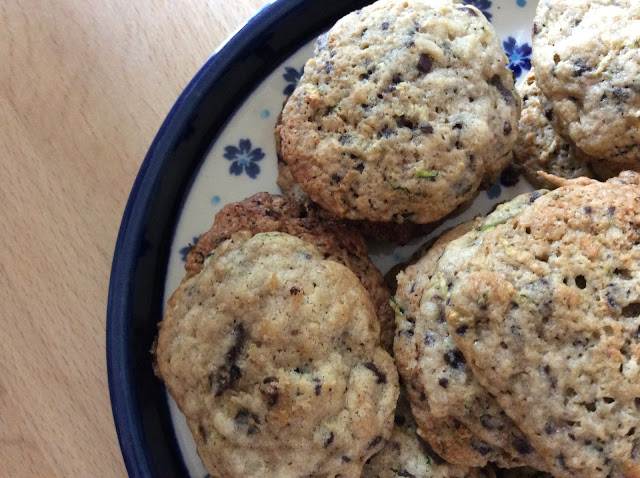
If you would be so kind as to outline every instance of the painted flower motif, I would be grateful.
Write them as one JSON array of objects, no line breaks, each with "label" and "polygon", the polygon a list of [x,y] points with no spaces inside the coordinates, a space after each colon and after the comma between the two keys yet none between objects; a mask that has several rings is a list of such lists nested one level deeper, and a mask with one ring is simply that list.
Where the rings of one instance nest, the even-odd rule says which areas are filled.
[{"label": "painted flower motif", "polygon": [[229,167],[230,174],[240,176],[244,170],[250,178],[255,179],[260,172],[260,168],[257,162],[261,161],[265,155],[261,148],[257,148],[253,149],[250,139],[246,138],[239,141],[238,147],[232,145],[226,146],[224,156],[227,160],[232,161],[230,168]]},{"label": "painted flower motif", "polygon": [[289,96],[294,90],[298,82],[304,71],[304,66],[298,70],[292,67],[285,67],[285,72],[283,75],[283,77],[288,84],[283,90],[283,94]]},{"label": "painted flower motif", "polygon": [[493,3],[489,0],[467,0],[463,3],[476,7],[484,14],[488,21],[492,21],[492,14],[488,11]]},{"label": "painted flower motif", "polygon": [[532,50],[528,43],[518,44],[514,37],[509,36],[507,40],[503,42],[503,47],[509,60],[509,64],[508,67],[513,70],[515,77],[518,78],[521,76],[523,69],[527,71],[531,69],[531,59]]},{"label": "painted flower motif", "polygon": [[200,236],[194,236],[192,242],[188,245],[180,249],[179,252],[181,254],[181,258],[183,262],[186,262],[187,258],[187,256],[190,252],[191,246],[197,244],[199,237]]}]

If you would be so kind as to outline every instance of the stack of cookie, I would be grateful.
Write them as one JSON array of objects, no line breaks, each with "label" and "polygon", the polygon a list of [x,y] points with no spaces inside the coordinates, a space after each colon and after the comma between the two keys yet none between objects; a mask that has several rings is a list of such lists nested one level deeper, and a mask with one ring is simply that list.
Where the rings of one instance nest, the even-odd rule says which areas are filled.
[{"label": "stack of cookie", "polygon": [[[284,107],[276,131],[281,186],[285,197],[261,193],[224,207],[188,255],[184,280],[168,301],[156,344],[156,371],[185,416],[205,467],[213,477],[292,477],[437,478],[539,476],[605,478],[640,478],[640,175],[627,171],[604,183],[586,177],[613,173],[638,164],[638,44],[629,41],[637,31],[638,3],[627,1],[542,1],[534,28],[534,66],[521,88],[524,110],[496,32],[477,8],[447,0],[381,0],[342,19],[318,40],[315,54]],[[491,184],[515,156],[531,181],[543,189],[504,203],[487,216],[455,227],[426,248],[388,286],[369,257],[364,235],[400,242],[424,234],[473,200],[478,190]],[[610,36],[603,33],[615,21],[622,22]]]},{"label": "stack of cookie", "polygon": [[550,187],[549,183],[536,173],[540,170],[566,178],[583,176],[594,177],[604,180],[617,175],[624,170],[640,170],[640,3],[632,0],[619,1],[607,0],[587,1],[565,0],[540,0],[533,27],[533,69],[519,88],[523,101],[519,140],[514,152],[518,163],[523,165],[527,177],[536,187]]},{"label": "stack of cookie", "polygon": [[395,299],[396,319],[395,356],[422,437],[448,462],[482,465],[489,460],[508,467],[524,464],[560,477],[636,477],[640,471],[640,345],[640,175],[629,171],[604,183],[588,179],[562,180],[546,177],[561,186],[553,192],[541,191],[524,195],[500,206],[486,218],[460,226],[439,239],[423,258],[400,274]]}]

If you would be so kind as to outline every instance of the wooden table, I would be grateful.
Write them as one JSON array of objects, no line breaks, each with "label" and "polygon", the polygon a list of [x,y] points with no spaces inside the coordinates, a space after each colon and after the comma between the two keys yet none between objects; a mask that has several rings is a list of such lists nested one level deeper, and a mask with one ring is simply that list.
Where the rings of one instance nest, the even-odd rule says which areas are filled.
[{"label": "wooden table", "polygon": [[267,0],[90,0],[58,0],[54,1],[16,0],[0,2],[0,212],[1,226],[0,273],[0,477],[105,477],[126,475],[112,419],[107,382],[105,348],[105,314],[110,267],[117,233],[128,194],[144,155],[170,107],[196,71],[223,40]]}]

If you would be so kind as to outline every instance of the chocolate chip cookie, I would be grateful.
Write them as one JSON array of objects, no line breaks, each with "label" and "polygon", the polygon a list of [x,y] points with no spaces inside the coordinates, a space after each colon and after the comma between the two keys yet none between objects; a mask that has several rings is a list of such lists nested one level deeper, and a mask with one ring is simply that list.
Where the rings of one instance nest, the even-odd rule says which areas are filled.
[{"label": "chocolate chip cookie", "polygon": [[560,181],[563,186],[544,195],[515,217],[486,233],[481,245],[459,274],[452,291],[447,313],[449,330],[480,383],[494,395],[502,408],[526,435],[554,476],[595,478],[640,476],[640,260],[640,175],[628,172],[604,183],[584,178]]},{"label": "chocolate chip cookie", "polygon": [[244,231],[218,246],[205,260],[201,271],[183,282],[170,298],[160,328],[157,345],[158,372],[186,418],[204,465],[213,476],[237,477],[308,476],[359,476],[365,461],[384,446],[392,431],[394,410],[398,396],[398,378],[392,357],[378,344],[379,327],[369,295],[352,272],[343,265],[325,258],[315,246],[283,233],[261,233],[254,236]]},{"label": "chocolate chip cookie", "polygon": [[443,0],[380,0],[372,5],[346,16],[318,40],[315,56],[306,63],[302,78],[284,108],[278,132],[281,138],[282,155],[296,181],[312,200],[339,217],[368,221],[430,223],[445,216],[474,195],[484,178],[494,178],[508,163],[517,135],[520,101],[498,35],[480,11],[474,7]]},{"label": "chocolate chip cookie", "polygon": [[581,150],[593,157],[610,161],[640,161],[640,3],[634,0],[540,0],[533,27],[533,62],[539,87],[548,99],[570,137]]}]

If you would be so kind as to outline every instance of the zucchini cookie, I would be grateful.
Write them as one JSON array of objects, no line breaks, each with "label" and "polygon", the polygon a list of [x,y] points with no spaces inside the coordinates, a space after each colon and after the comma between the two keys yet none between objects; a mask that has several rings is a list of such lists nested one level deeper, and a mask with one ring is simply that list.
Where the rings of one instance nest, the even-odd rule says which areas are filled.
[{"label": "zucchini cookie", "polygon": [[160,327],[157,346],[158,371],[186,418],[204,465],[213,476],[240,477],[359,476],[365,461],[384,446],[392,431],[395,407],[399,392],[397,374],[392,357],[379,345],[379,327],[369,295],[352,272],[344,266],[325,258],[315,246],[284,233],[263,233],[252,236],[244,231],[218,246],[205,261],[199,273],[183,282],[170,298]]},{"label": "zucchini cookie", "polygon": [[376,309],[381,328],[381,340],[386,349],[391,350],[394,331],[394,313],[389,304],[390,293],[384,283],[383,276],[370,259],[365,241],[357,231],[325,213],[317,207],[307,207],[283,197],[266,193],[258,193],[253,196],[237,203],[228,204],[219,211],[210,230],[203,234],[187,256],[186,269],[188,278],[200,272],[206,258],[216,247],[236,233],[245,230],[255,234],[265,232],[282,232],[295,236],[316,246],[326,258],[340,263],[348,267],[360,280],[369,293]]},{"label": "zucchini cookie", "polygon": [[563,124],[563,128],[580,149],[590,156],[611,161],[640,161],[640,1],[634,0],[540,0],[533,28],[533,51],[532,62],[535,68],[537,82]]},{"label": "zucchini cookie", "polygon": [[523,103],[522,112],[519,123],[519,137],[514,150],[515,162],[523,166],[525,176],[534,187],[540,188],[551,189],[555,187],[552,183],[539,175],[538,170],[560,177],[570,179],[583,176],[594,177],[589,165],[588,158],[584,153],[580,152],[572,142],[563,138],[554,128],[554,112],[548,101],[537,86],[533,68],[518,88]]},{"label": "zucchini cookie", "polygon": [[640,175],[628,171],[604,183],[584,178],[563,181],[564,186],[544,195],[517,216],[487,232],[477,252],[464,265],[453,288],[447,314],[449,330],[481,384],[495,396],[502,408],[524,432],[555,477],[640,477]]},{"label": "zucchini cookie", "polygon": [[383,449],[367,461],[362,472],[361,478],[396,478],[400,477],[417,478],[477,478],[493,476],[483,470],[456,465],[449,464],[433,451],[430,446],[419,438],[416,425],[406,398],[401,391],[395,414],[395,425],[390,439]]},{"label": "zucchini cookie", "polygon": [[459,226],[440,238],[423,258],[398,275],[398,289],[394,298],[396,306],[396,335],[394,344],[395,356],[400,373],[409,389],[413,411],[424,438],[438,451],[442,440],[449,434],[456,436],[461,432],[452,428],[432,427],[434,420],[448,419],[462,423],[467,433],[484,442],[484,447],[473,449],[487,456],[486,461],[494,461],[504,467],[529,465],[539,468],[541,460],[525,436],[503,411],[494,398],[477,382],[462,353],[449,333],[445,318],[445,306],[450,297],[450,292],[457,279],[457,272],[479,247],[485,234],[493,228],[520,213],[539,197],[540,192],[522,195],[499,207],[487,217]]},{"label": "zucchini cookie", "polygon": [[305,64],[304,74],[285,106],[277,132],[281,138],[282,155],[296,181],[312,200],[339,217],[357,220],[427,223],[440,219],[474,196],[484,178],[496,178],[509,162],[517,135],[520,102],[498,35],[481,12],[474,7],[445,0],[382,0],[346,16],[318,40],[315,56]]}]

